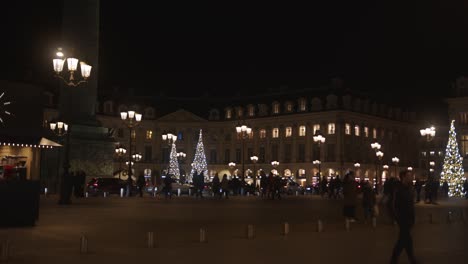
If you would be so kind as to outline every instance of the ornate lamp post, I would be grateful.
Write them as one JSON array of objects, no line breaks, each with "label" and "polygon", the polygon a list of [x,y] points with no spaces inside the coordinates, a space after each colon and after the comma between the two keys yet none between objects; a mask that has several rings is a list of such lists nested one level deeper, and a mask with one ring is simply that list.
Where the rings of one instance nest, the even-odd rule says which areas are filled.
[{"label": "ornate lamp post", "polygon": [[254,165],[253,177],[253,181],[254,187],[254,189],[257,183],[257,177],[256,164],[258,161],[258,156],[254,156],[256,155],[250,157],[250,158]]},{"label": "ornate lamp post", "polygon": [[[123,122],[129,129],[129,146],[128,157],[129,161],[133,160],[132,159],[132,133],[134,128],[139,125],[142,119],[142,114],[137,113],[134,111],[128,111],[126,112],[121,112],[121,118]],[[132,177],[132,163],[133,162],[128,162],[128,173],[127,188],[127,192],[126,196],[128,197],[131,196],[132,180],[131,175]]]},{"label": "ornate lamp post", "polygon": [[[381,177],[380,173],[381,174],[378,169],[378,165],[376,162],[376,183],[379,184],[381,183]],[[383,155],[384,157],[384,153],[380,150],[376,152],[376,155],[377,159],[380,163],[381,166]]]},{"label": "ornate lamp post", "polygon": [[[361,163],[355,163],[354,165],[356,172],[357,175],[357,172],[361,165],[359,164]],[[359,175],[359,178],[361,178],[361,175]]]},{"label": "ornate lamp post", "polygon": [[[184,152],[178,152],[177,155],[178,159],[182,162],[180,163],[184,163],[186,157],[186,153]],[[184,173],[183,178],[184,176],[182,183],[185,183],[186,177]],[[185,168],[184,171],[185,173]]]},{"label": "ornate lamp post", "polygon": [[399,161],[399,158],[397,157],[393,157],[392,160],[393,164],[394,162],[395,168],[395,177],[398,177],[397,173],[397,169]]},{"label": "ornate lamp post", "polygon": [[385,178],[382,178],[382,182],[385,182],[387,178],[387,175],[389,167],[386,163],[384,166],[383,164],[383,168],[386,173]]},{"label": "ornate lamp post", "polygon": [[318,165],[319,175],[319,181],[321,178],[321,161],[319,160],[314,160],[313,163],[314,165]]},{"label": "ornate lamp post", "polygon": [[69,161],[69,152],[70,148],[69,143],[69,125],[61,121],[56,122],[50,122],[49,125],[52,132],[57,136],[62,138],[62,137],[66,136],[65,141],[65,152],[63,164],[63,169],[64,171],[62,175],[60,193],[59,204],[71,204],[71,184],[67,181],[71,180],[69,174],[69,170],[70,166]]},{"label": "ornate lamp post", "polygon": [[[164,132],[162,135],[162,140],[167,143],[167,144],[169,148],[169,157],[170,155],[172,145],[173,144],[177,141],[177,137],[176,135],[169,132]],[[167,174],[169,174],[170,160],[170,156],[168,160]],[[168,176],[170,175],[166,175],[166,177]]]},{"label": "ornate lamp post", "polygon": [[435,127],[431,126],[431,127],[423,129],[420,130],[420,132],[421,136],[425,138],[426,142],[426,148],[427,150],[426,155],[428,171],[428,178],[431,177],[431,173],[429,164],[430,164],[429,158],[430,154],[429,155],[430,149],[430,142],[434,139],[436,132]]},{"label": "ornate lamp post", "polygon": [[321,178],[321,170],[320,166],[321,162],[321,146],[324,142],[325,144],[326,139],[318,129],[313,137],[314,142],[318,144],[319,154],[318,163],[317,163],[319,166],[319,175]]},{"label": "ornate lamp post", "polygon": [[375,177],[376,181],[378,177],[378,166],[377,161],[378,163],[378,157],[377,152],[380,151],[381,145],[377,142],[373,142],[375,143],[371,143],[371,148],[375,151],[376,155],[375,170]]},{"label": "ornate lamp post", "polygon": [[245,156],[244,158],[245,150],[245,141],[251,133],[252,132],[252,128],[247,126],[246,124],[241,124],[239,123],[236,127],[236,131],[238,138],[238,139],[242,140],[242,151],[241,155],[242,173],[242,180],[244,183],[245,179]]},{"label": "ornate lamp post", "polygon": [[[82,61],[80,63],[81,72],[82,80],[75,80],[75,73],[77,70],[79,60],[75,58],[66,58],[60,47],[55,55],[59,58],[53,59],[53,65],[55,76],[63,81],[67,86],[71,86],[75,87],[83,83],[85,83],[90,76],[92,66],[89,65]],[[65,62],[66,60],[69,74],[68,78],[64,78],[61,74],[63,70]]]},{"label": "ornate lamp post", "polygon": [[118,146],[115,150],[117,156],[119,161],[119,179],[121,179],[122,167],[123,157],[126,153],[126,149],[121,146]]},{"label": "ornate lamp post", "polygon": [[277,161],[272,161],[271,164],[275,170],[276,172],[277,170],[275,169],[279,166],[279,162]]}]

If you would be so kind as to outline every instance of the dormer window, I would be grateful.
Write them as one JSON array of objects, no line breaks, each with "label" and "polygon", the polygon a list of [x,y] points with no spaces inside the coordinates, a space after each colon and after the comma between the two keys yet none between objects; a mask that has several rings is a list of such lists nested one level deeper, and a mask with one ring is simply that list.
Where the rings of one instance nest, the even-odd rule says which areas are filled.
[{"label": "dormer window", "polygon": [[231,119],[232,117],[232,109],[228,109],[227,108],[226,113],[225,117],[226,115],[226,119]]},{"label": "dormer window", "polygon": [[273,114],[279,114],[280,110],[279,111],[280,106],[279,103],[273,103]]},{"label": "dormer window", "polygon": [[254,106],[249,106],[248,109],[248,113],[249,117],[253,117],[255,114],[255,110]]},{"label": "dormer window", "polygon": [[355,132],[354,130],[355,134],[354,132],[355,136],[360,136],[360,127],[357,125],[356,124],[354,128]]},{"label": "dormer window", "polygon": [[299,111],[306,111],[306,100],[304,99],[300,99],[299,102]]},{"label": "dormer window", "polygon": [[261,129],[259,132],[259,137],[262,139],[266,138],[266,130],[265,129]]},{"label": "dormer window", "polygon": [[291,137],[292,135],[292,127],[286,127],[285,132],[285,136],[287,137]]},{"label": "dormer window", "polygon": [[346,135],[350,135],[351,133],[351,127],[349,123],[346,123],[345,126],[345,133]]},{"label": "dormer window", "polygon": [[237,117],[241,118],[243,115],[243,109],[242,108],[238,108],[237,111]]},{"label": "dormer window", "polygon": [[286,111],[288,112],[292,112],[293,111],[293,107],[292,103],[288,102],[286,105]]},{"label": "dormer window", "polygon": [[303,125],[299,127],[299,136],[306,136],[306,127],[307,126]]}]

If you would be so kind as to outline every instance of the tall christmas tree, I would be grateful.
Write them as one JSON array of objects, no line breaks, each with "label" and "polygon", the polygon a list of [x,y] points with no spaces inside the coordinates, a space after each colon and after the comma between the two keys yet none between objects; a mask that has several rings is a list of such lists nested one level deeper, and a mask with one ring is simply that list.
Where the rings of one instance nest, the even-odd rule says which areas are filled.
[{"label": "tall christmas tree", "polygon": [[441,173],[441,185],[445,181],[447,181],[449,186],[449,197],[463,197],[463,184],[465,180],[464,174],[464,170],[462,164],[463,160],[459,153],[458,144],[456,140],[456,135],[455,128],[454,124],[455,120],[452,120],[450,129],[449,133],[449,137],[444,160],[443,169]]},{"label": "tall christmas tree", "polygon": [[199,174],[204,171],[205,180],[208,180],[209,178],[207,171],[208,170],[207,165],[203,142],[202,134],[202,130],[200,128],[199,139],[199,140],[197,144],[196,151],[192,165],[191,174],[190,172],[189,178],[192,182],[193,173],[195,172]]},{"label": "tall christmas tree", "polygon": [[175,177],[176,179],[180,179],[180,174],[179,165],[177,157],[176,145],[173,142],[170,154],[170,160],[168,174],[171,176]]}]

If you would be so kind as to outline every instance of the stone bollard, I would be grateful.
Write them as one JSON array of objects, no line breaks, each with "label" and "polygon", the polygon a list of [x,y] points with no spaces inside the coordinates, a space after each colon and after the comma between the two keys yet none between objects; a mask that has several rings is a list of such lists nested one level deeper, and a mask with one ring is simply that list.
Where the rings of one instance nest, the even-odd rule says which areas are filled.
[{"label": "stone bollard", "polygon": [[8,240],[6,240],[2,242],[0,246],[1,246],[0,251],[1,249],[0,261],[5,262],[7,262],[9,260],[10,254],[10,241]]},{"label": "stone bollard", "polygon": [[346,218],[345,221],[345,227],[346,231],[350,231],[350,222],[348,218]]},{"label": "stone bollard", "polygon": [[322,232],[323,230],[323,224],[321,220],[318,220],[317,225],[317,232]]},{"label": "stone bollard", "polygon": [[372,220],[372,224],[373,228],[376,228],[377,226],[377,221],[376,217],[373,217]]},{"label": "stone bollard", "polygon": [[429,215],[428,213],[428,219],[430,224],[433,224],[433,216],[431,212]]},{"label": "stone bollard", "polygon": [[86,236],[82,235],[80,239],[80,254],[87,254],[88,252],[88,240]]},{"label": "stone bollard", "polygon": [[147,235],[147,247],[149,248],[153,248],[155,247],[154,238],[154,233],[152,232],[148,232]]},{"label": "stone bollard", "polygon": [[124,196],[124,188],[120,188],[120,197],[123,198]]},{"label": "stone bollard", "polygon": [[288,235],[290,230],[289,227],[289,223],[287,222],[286,221],[283,225],[283,235],[286,236]]},{"label": "stone bollard", "polygon": [[246,231],[246,238],[249,239],[253,239],[254,237],[254,226],[250,224],[248,226],[247,224]]},{"label": "stone bollard", "polygon": [[200,228],[199,239],[200,243],[205,243],[207,242],[206,233],[206,229],[204,228]]},{"label": "stone bollard", "polygon": [[453,216],[451,211],[449,211],[448,213],[447,220],[448,225],[449,224],[453,222]]}]

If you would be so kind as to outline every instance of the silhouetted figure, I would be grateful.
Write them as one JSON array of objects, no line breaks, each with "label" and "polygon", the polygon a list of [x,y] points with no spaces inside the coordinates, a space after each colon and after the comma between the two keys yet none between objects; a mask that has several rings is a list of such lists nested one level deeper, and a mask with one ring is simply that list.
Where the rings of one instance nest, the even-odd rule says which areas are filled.
[{"label": "silhouetted figure", "polygon": [[352,222],[356,222],[355,212],[357,204],[357,183],[355,180],[354,175],[352,171],[349,171],[345,176],[343,183],[343,188],[344,204],[343,211],[344,217]]},{"label": "silhouetted figure", "polygon": [[422,188],[423,182],[418,178],[417,178],[415,183],[416,197],[416,202],[420,202],[420,195]]},{"label": "silhouetted figure", "polygon": [[414,224],[415,220],[414,197],[412,186],[412,177],[411,172],[406,170],[400,173],[400,184],[397,185],[395,189],[393,203],[394,213],[394,217],[399,226],[399,237],[394,247],[391,259],[391,263],[397,263],[401,253],[405,248],[410,263],[417,263],[414,256],[413,243],[410,231]]},{"label": "silhouetted figure", "polygon": [[196,192],[196,198],[201,197],[199,198],[203,198],[203,191],[205,183],[204,180],[204,175],[202,171],[200,174],[194,174],[196,178],[196,183],[194,180]]},{"label": "silhouetted figure", "polygon": [[228,175],[224,174],[222,180],[221,179],[221,184],[222,194],[224,194],[226,198],[227,199],[228,199],[229,193],[229,182],[227,178],[227,176]]},{"label": "silhouetted figure", "polygon": [[374,216],[374,210],[373,210],[376,203],[376,194],[373,190],[371,184],[367,181],[366,180],[362,186],[362,193],[363,195],[362,200],[362,204],[364,212],[364,220],[366,224],[368,219]]},{"label": "silhouetted figure", "polygon": [[468,199],[468,180],[465,180],[464,184],[463,185],[464,192],[465,194],[465,198]]},{"label": "silhouetted figure", "polygon": [[167,175],[164,179],[164,188],[163,188],[165,197],[167,200],[168,196],[171,200],[172,196],[172,183],[173,181],[170,175]]},{"label": "silhouetted figure", "polygon": [[215,196],[219,196],[220,199],[221,197],[221,183],[219,178],[217,174],[216,174],[213,179],[212,182],[212,190]]},{"label": "silhouetted figure", "polygon": [[449,183],[445,180],[442,186],[442,191],[444,195],[444,197],[448,197],[449,188],[448,184]]},{"label": "silhouetted figure", "polygon": [[139,193],[140,197],[143,197],[143,190],[145,186],[146,183],[145,178],[143,174],[140,174],[137,180],[137,184],[139,189]]},{"label": "silhouetted figure", "polygon": [[260,182],[261,196],[262,198],[266,197],[267,193],[268,183],[268,178],[267,178],[265,173],[262,170],[261,175]]}]

